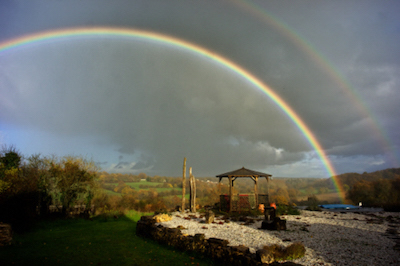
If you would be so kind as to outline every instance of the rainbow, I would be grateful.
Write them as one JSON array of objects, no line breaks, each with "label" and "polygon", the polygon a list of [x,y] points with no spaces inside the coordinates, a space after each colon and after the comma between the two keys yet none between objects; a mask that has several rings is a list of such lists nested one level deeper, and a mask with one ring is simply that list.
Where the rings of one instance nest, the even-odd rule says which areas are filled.
[{"label": "rainbow", "polygon": [[245,0],[233,0],[231,1],[241,9],[251,14],[255,18],[263,21],[277,31],[283,37],[300,49],[302,53],[306,54],[309,59],[331,79],[352,102],[362,116],[368,123],[371,130],[375,137],[385,149],[388,153],[390,159],[393,166],[399,165],[400,159],[396,154],[395,146],[387,135],[379,126],[379,121],[373,113],[361,99],[363,99],[356,90],[350,85],[339,71],[334,68],[334,66],[305,39],[287,25],[255,3]]},{"label": "rainbow", "polygon": [[9,40],[0,43],[0,52],[5,52],[17,47],[33,43],[57,39],[67,38],[73,36],[104,36],[133,37],[137,39],[142,39],[155,41],[170,45],[194,52],[220,64],[231,70],[242,77],[265,93],[294,123],[308,141],[319,157],[328,173],[335,181],[335,185],[341,200],[344,201],[344,194],[341,184],[335,179],[336,173],[334,167],[325,153],[323,148],[309,128],[294,110],[276,93],[272,89],[251,73],[242,67],[222,56],[212,51],[198,45],[170,36],[154,32],[134,29],[103,27],[96,27],[92,28],[73,28],[54,30],[26,35]]}]

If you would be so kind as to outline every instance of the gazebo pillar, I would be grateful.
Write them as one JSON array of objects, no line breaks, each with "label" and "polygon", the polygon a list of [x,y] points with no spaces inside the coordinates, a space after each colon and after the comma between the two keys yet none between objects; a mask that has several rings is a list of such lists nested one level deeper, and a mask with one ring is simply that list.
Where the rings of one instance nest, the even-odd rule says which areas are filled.
[{"label": "gazebo pillar", "polygon": [[268,204],[270,204],[270,197],[269,192],[270,194],[269,189],[269,180],[268,176],[265,177],[267,181],[267,194]]},{"label": "gazebo pillar", "polygon": [[256,205],[256,209],[258,206],[258,176],[255,176],[254,179],[255,184],[254,187],[255,199]]},{"label": "gazebo pillar", "polygon": [[230,205],[229,212],[233,211],[232,210],[233,204],[233,190],[232,186],[233,188],[232,176],[228,176],[229,180],[229,193]]}]

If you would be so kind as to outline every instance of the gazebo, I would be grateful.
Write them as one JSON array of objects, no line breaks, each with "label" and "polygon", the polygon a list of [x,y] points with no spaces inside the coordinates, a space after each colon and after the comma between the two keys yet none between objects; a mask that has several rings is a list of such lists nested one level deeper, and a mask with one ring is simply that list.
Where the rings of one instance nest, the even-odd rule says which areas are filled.
[{"label": "gazebo", "polygon": [[[260,204],[264,204],[269,206],[269,194],[258,194],[258,183],[259,177],[265,177],[269,183],[269,179],[272,175],[248,169],[242,167],[242,168],[215,176],[219,178],[219,182],[221,182],[222,178],[227,177],[229,181],[229,199],[227,195],[220,195],[220,204],[221,208],[225,207],[226,209],[229,205],[229,212],[234,211],[238,211],[242,209],[245,204],[252,209],[256,208]],[[254,182],[254,194],[244,194],[233,195],[233,191],[234,181],[238,178],[251,178]]]}]

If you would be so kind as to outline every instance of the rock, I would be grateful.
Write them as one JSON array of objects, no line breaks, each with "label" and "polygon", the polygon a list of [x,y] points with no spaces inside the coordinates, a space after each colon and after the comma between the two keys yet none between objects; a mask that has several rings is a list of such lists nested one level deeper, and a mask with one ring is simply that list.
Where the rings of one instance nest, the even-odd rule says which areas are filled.
[{"label": "rock", "polygon": [[172,220],[172,217],[170,215],[166,214],[157,214],[159,215],[155,215],[153,219],[155,219],[157,223],[166,222]]},{"label": "rock", "polygon": [[214,212],[213,212],[210,210],[208,210],[205,215],[205,222],[209,224],[213,222],[214,222],[215,215]]},{"label": "rock", "polygon": [[235,246],[231,247],[233,253],[234,252],[241,254],[241,255],[250,254],[250,249],[248,247],[241,245],[237,246]]},{"label": "rock", "polygon": [[209,237],[208,242],[210,245],[214,245],[223,247],[228,245],[230,241],[216,238],[210,238]]},{"label": "rock", "polygon": [[149,228],[153,227],[156,222],[153,218],[153,216],[142,216],[140,220],[137,223],[136,229],[136,233],[138,236],[145,237],[151,237]]},{"label": "rock", "polygon": [[274,218],[274,223],[276,223],[276,230],[280,231],[281,230],[286,230],[286,220],[281,219],[277,217]]},{"label": "rock", "polygon": [[3,246],[10,245],[12,240],[12,230],[10,225],[8,224],[6,224],[0,223],[0,246]]},{"label": "rock", "polygon": [[286,230],[286,220],[280,219],[279,217],[275,217],[272,221],[268,221],[266,220],[262,222],[261,229],[272,230],[278,230],[278,231],[282,230]]},{"label": "rock", "polygon": [[259,262],[269,264],[274,262],[274,256],[272,251],[263,249],[261,249],[256,251],[256,257]]}]

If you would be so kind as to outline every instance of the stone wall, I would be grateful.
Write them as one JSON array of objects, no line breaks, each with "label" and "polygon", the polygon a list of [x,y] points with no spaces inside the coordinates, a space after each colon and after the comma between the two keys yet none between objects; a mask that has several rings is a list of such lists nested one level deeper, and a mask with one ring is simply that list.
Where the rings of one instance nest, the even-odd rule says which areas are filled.
[{"label": "stone wall", "polygon": [[[263,252],[251,253],[248,247],[244,246],[228,246],[229,242],[225,240],[214,238],[205,239],[204,234],[197,234],[193,236],[184,236],[179,228],[169,228],[165,227],[160,224],[156,225],[156,222],[153,216],[142,216],[140,220],[137,222],[136,233],[138,236],[152,239],[161,244],[172,246],[183,251],[193,251],[202,254],[220,264],[224,263],[231,265],[266,265],[266,262],[272,262],[267,265],[275,265],[274,261],[267,261],[268,259]],[[285,263],[276,263],[276,265],[299,265],[291,262],[287,262]]]},{"label": "stone wall", "polygon": [[12,240],[12,230],[10,225],[8,224],[6,224],[0,223],[0,247],[2,246],[6,246],[11,244]]}]

